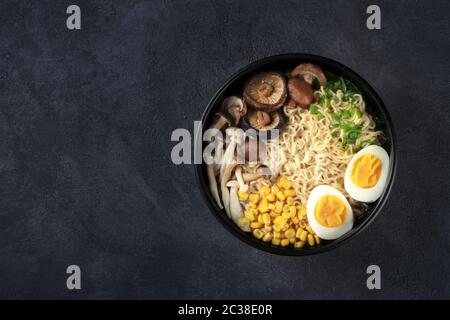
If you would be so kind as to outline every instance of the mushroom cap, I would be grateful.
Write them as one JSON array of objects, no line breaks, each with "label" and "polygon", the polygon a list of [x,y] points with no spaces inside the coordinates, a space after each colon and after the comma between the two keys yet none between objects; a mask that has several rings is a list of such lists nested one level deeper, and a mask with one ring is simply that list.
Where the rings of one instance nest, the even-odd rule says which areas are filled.
[{"label": "mushroom cap", "polygon": [[292,70],[291,75],[291,77],[298,77],[302,78],[311,85],[313,82],[314,78],[317,78],[321,85],[324,85],[327,81],[326,77],[320,66],[309,63],[302,63]]},{"label": "mushroom cap", "polygon": [[269,114],[271,121],[266,125],[262,125],[258,119],[258,111],[254,110],[250,110],[245,117],[241,120],[241,125],[244,130],[253,129],[257,131],[267,131],[267,137],[270,139],[276,137],[277,135],[272,134],[272,130],[276,129],[281,130],[286,122],[285,116],[279,112],[273,112]]},{"label": "mushroom cap", "polygon": [[314,102],[314,95],[313,90],[310,84],[306,81],[301,78],[291,78],[288,82],[288,88],[290,96],[295,102],[303,108],[308,108],[310,104]]},{"label": "mushroom cap", "polygon": [[237,125],[241,117],[245,115],[247,112],[247,106],[242,99],[236,96],[229,96],[223,100],[221,109],[232,117],[234,122],[234,125]]},{"label": "mushroom cap", "polygon": [[282,74],[275,72],[262,72],[255,75],[248,80],[244,88],[244,98],[248,105],[258,110],[270,112],[275,111],[284,105],[287,95],[287,87],[286,82]]}]

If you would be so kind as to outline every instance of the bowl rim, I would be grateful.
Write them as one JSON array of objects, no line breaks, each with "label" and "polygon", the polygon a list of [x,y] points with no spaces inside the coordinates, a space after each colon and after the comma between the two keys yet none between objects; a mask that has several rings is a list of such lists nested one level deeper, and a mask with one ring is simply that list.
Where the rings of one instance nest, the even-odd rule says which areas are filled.
[{"label": "bowl rim", "polygon": [[217,100],[236,80],[252,71],[257,72],[258,67],[262,67],[267,64],[282,60],[297,59],[301,61],[310,61],[314,63],[330,65],[334,68],[341,70],[355,78],[365,87],[365,95],[370,94],[376,108],[380,110],[389,129],[390,152],[390,170],[386,182],[386,186],[381,196],[368,217],[359,225],[348,232],[343,236],[335,240],[330,241],[325,245],[296,249],[289,247],[282,247],[264,243],[247,233],[240,230],[228,216],[222,212],[214,201],[211,195],[203,173],[203,163],[199,164],[195,164],[195,172],[202,196],[209,209],[220,223],[232,234],[243,242],[257,249],[274,254],[288,256],[308,256],[331,251],[335,249],[367,228],[380,213],[390,195],[394,183],[397,167],[396,144],[396,137],[394,127],[389,113],[384,103],[378,94],[373,88],[362,76],[343,64],[335,60],[318,55],[306,53],[283,53],[264,57],[249,63],[242,67],[228,78],[215,93],[208,103],[202,114],[201,121],[201,125],[195,133],[194,150],[200,145],[200,150],[203,144],[201,132],[204,132],[205,121]]}]

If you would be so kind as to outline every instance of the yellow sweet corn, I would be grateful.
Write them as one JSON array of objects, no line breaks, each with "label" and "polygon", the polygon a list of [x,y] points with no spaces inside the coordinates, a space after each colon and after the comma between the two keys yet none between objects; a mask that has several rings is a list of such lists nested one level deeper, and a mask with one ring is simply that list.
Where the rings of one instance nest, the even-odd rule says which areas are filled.
[{"label": "yellow sweet corn", "polygon": [[267,201],[272,202],[274,202],[276,199],[275,195],[271,193],[266,196]]},{"label": "yellow sweet corn", "polygon": [[290,217],[290,213],[288,211],[284,211],[282,214],[282,217],[286,218],[284,219],[289,219]]},{"label": "yellow sweet corn", "polygon": [[286,199],[286,198],[283,192],[279,191],[277,194],[277,196],[278,200],[283,201]]},{"label": "yellow sweet corn", "polygon": [[320,244],[321,240],[320,239],[317,235],[314,235],[314,237],[316,244]]},{"label": "yellow sweet corn", "polygon": [[263,199],[259,204],[258,208],[259,212],[263,213],[267,213],[265,212],[269,211],[268,203],[266,199]]},{"label": "yellow sweet corn", "polygon": [[267,242],[271,241],[273,237],[271,233],[269,233],[271,232],[267,233],[263,236],[262,240],[265,242]]},{"label": "yellow sweet corn", "polygon": [[315,242],[314,240],[315,240],[312,234],[309,234],[308,237],[308,243],[310,246],[314,246]]},{"label": "yellow sweet corn", "polygon": [[308,224],[306,227],[306,228],[308,231],[308,232],[313,234],[314,233],[312,229]]},{"label": "yellow sweet corn", "polygon": [[283,206],[284,206],[283,202],[279,201],[278,200],[275,204],[275,209],[273,210],[277,213],[281,213],[283,210]]},{"label": "yellow sweet corn", "polygon": [[292,228],[290,228],[286,230],[285,233],[284,232],[286,238],[290,239],[295,237],[295,230]]},{"label": "yellow sweet corn", "polygon": [[300,220],[301,219],[306,217],[306,208],[302,205],[298,205],[297,208],[297,212]]},{"label": "yellow sweet corn", "polygon": [[259,195],[260,194],[250,194],[249,197],[249,202],[255,204],[257,204],[258,203],[260,198]]},{"label": "yellow sweet corn", "polygon": [[286,223],[281,229],[281,231],[285,231],[289,229],[289,227],[290,227],[288,223]]},{"label": "yellow sweet corn", "polygon": [[293,197],[297,194],[296,193],[294,189],[287,189],[289,190],[285,190],[284,194],[288,197]]},{"label": "yellow sweet corn", "polygon": [[246,217],[242,217],[238,219],[238,225],[242,228],[248,228],[250,223],[250,222]]},{"label": "yellow sweet corn", "polygon": [[258,229],[263,227],[264,225],[262,223],[258,222],[252,222],[251,224],[250,222],[250,227],[253,229]]},{"label": "yellow sweet corn", "polygon": [[258,215],[257,221],[262,224],[263,224],[263,220],[262,215]]},{"label": "yellow sweet corn", "polygon": [[247,192],[243,192],[239,191],[238,193],[239,197],[239,200],[243,201],[247,201],[249,197],[249,194]]},{"label": "yellow sweet corn", "polygon": [[289,196],[289,197],[286,198],[286,203],[289,205],[293,205],[295,201],[295,200],[294,198]]},{"label": "yellow sweet corn", "polygon": [[273,203],[269,203],[268,207],[270,211],[271,210],[274,210],[275,209],[275,205]]},{"label": "yellow sweet corn", "polygon": [[271,219],[270,214],[266,213],[262,215],[262,219],[264,224],[266,225],[270,225],[271,223]]},{"label": "yellow sweet corn", "polygon": [[281,233],[279,232],[275,232],[277,231],[273,232],[273,237],[277,239],[280,239],[281,237]]},{"label": "yellow sweet corn", "polygon": [[265,225],[264,228],[263,228],[266,233],[269,232],[273,231],[272,230],[272,227],[268,225]]},{"label": "yellow sweet corn", "polygon": [[266,196],[270,193],[270,188],[267,186],[262,186],[260,190],[261,195]]},{"label": "yellow sweet corn", "polygon": [[281,243],[280,239],[274,238],[272,240],[272,244],[275,245],[280,245],[280,241]]},{"label": "yellow sweet corn", "polygon": [[253,221],[255,220],[255,216],[252,211],[246,211],[245,210],[244,215],[249,221]]},{"label": "yellow sweet corn", "polygon": [[289,239],[282,239],[281,242],[281,246],[283,246],[284,247],[289,245]]},{"label": "yellow sweet corn", "polygon": [[280,179],[279,184],[279,186],[285,189],[286,190],[291,188],[292,186],[292,182],[289,180],[285,178],[286,179]]},{"label": "yellow sweet corn", "polygon": [[306,241],[308,236],[308,232],[305,230],[303,230],[300,235],[300,240],[302,241]]},{"label": "yellow sweet corn", "polygon": [[289,241],[291,244],[295,244],[296,242],[296,238],[294,237],[295,238],[290,238]]},{"label": "yellow sweet corn", "polygon": [[254,234],[255,238],[260,239],[264,236],[264,234],[261,230],[257,229],[256,228],[253,232],[253,236]]},{"label": "yellow sweet corn", "polygon": [[299,239],[301,239],[301,235],[304,230],[302,228],[298,228],[296,232],[296,237]]},{"label": "yellow sweet corn", "polygon": [[290,216],[291,218],[295,218],[297,213],[296,211],[296,207],[294,206],[289,206],[289,210]]},{"label": "yellow sweet corn", "polygon": [[271,190],[272,194],[276,195],[280,190],[278,186],[277,185],[273,185],[271,188]]},{"label": "yellow sweet corn", "polygon": [[299,241],[295,243],[294,246],[296,248],[303,248],[305,246],[306,242],[304,241]]},{"label": "yellow sweet corn", "polygon": [[292,217],[292,222],[297,225],[298,225],[300,220],[299,221],[298,217],[294,217],[293,219]]}]

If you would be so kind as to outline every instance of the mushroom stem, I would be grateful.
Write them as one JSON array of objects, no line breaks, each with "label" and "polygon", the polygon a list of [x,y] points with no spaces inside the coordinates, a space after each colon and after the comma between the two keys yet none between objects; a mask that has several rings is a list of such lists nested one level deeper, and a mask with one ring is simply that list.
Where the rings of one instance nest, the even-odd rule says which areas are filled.
[{"label": "mushroom stem", "polygon": [[207,171],[209,182],[209,184],[210,190],[214,199],[218,205],[220,209],[223,209],[223,205],[222,204],[219,196],[217,184],[215,176],[214,169],[215,165],[214,164],[211,164],[207,165]]},{"label": "mushroom stem", "polygon": [[[241,205],[239,201],[238,192],[239,185],[238,181],[234,180],[227,182],[226,186],[231,188],[230,189],[230,196],[229,200],[230,212],[232,220],[233,220],[236,224],[240,218],[243,217],[243,210]],[[248,227],[244,227],[244,228],[241,227],[242,230],[247,232],[250,231]]]},{"label": "mushroom stem", "polygon": [[240,166],[238,166],[235,171],[235,175],[237,179],[237,181],[239,185],[239,191],[241,192],[245,192],[248,190],[248,186],[245,182],[242,175],[242,167]]},{"label": "mushroom stem", "polygon": [[259,173],[244,173],[243,172],[242,177],[245,183],[246,182],[250,182],[258,179],[263,176]]},{"label": "mushroom stem", "polygon": [[228,189],[226,185],[229,180],[231,176],[232,172],[237,165],[235,161],[232,161],[232,163],[225,166],[224,173],[220,181],[221,181],[221,189],[223,205],[228,216],[229,217],[231,218],[230,203],[230,194]]}]

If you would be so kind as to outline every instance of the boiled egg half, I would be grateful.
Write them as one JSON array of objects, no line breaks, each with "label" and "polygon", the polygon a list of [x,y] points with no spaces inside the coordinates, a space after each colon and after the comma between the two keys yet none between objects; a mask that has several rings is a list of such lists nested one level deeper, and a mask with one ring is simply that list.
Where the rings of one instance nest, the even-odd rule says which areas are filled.
[{"label": "boiled egg half", "polygon": [[307,216],[311,229],[321,238],[327,240],[333,240],[338,238],[353,228],[353,212],[351,207],[344,195],[339,191],[332,187],[327,185],[319,185],[313,189],[308,198],[307,203]]},{"label": "boiled egg half", "polygon": [[387,153],[381,146],[372,145],[362,149],[353,156],[346,170],[344,181],[345,189],[350,196],[352,198],[358,201],[370,203],[376,201],[381,195],[385,187],[389,169],[389,157]]}]

